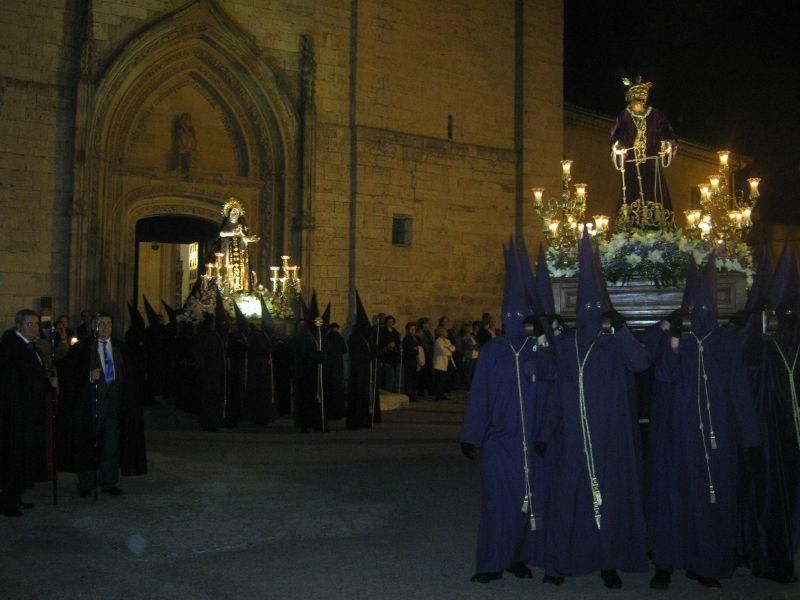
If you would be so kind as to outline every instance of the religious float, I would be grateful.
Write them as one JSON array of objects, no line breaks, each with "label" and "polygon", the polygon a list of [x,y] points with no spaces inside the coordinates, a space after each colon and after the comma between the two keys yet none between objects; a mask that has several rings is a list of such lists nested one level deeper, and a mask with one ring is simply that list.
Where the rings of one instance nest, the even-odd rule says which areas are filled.
[{"label": "religious float", "polygon": [[563,159],[560,195],[546,199],[544,188],[532,188],[534,208],[540,219],[547,244],[546,261],[552,278],[556,312],[568,320],[574,319],[578,268],[577,246],[585,230],[589,233],[597,246],[610,297],[616,309],[625,315],[632,326],[643,326],[679,307],[681,303],[683,285],[690,256],[699,265],[706,263],[712,251],[717,255],[718,280],[717,299],[720,318],[727,319],[744,307],[753,272],[752,250],[746,240],[752,226],[752,215],[759,196],[759,178],[750,178],[748,195],[731,190],[730,151],[719,151],[719,171],[699,186],[700,206],[685,211],[685,228],[676,226],[663,170],[669,166],[677,150],[677,141],[665,116],[646,104],[651,84],[638,78],[635,83],[626,82],[628,107],[618,117],[611,135],[611,160],[621,179],[619,209],[613,223],[607,215],[587,215],[588,187],[586,183],[572,183],[572,161]]}]

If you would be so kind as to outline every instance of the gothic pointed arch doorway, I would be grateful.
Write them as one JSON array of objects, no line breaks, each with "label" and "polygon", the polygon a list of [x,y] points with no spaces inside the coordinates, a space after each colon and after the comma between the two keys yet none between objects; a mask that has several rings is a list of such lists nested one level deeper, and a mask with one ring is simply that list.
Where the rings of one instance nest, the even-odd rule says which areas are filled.
[{"label": "gothic pointed arch doorway", "polygon": [[229,197],[236,197],[244,207],[250,229],[262,239],[251,251],[251,265],[260,273],[286,250],[289,214],[299,194],[296,182],[298,115],[286,91],[249,36],[212,0],[197,0],[151,24],[124,45],[97,77],[85,72],[78,93],[75,183],[71,240],[70,305],[73,310],[86,306],[105,308],[124,318],[123,306],[138,294],[137,223],[143,219],[172,216],[220,223],[222,206]]}]

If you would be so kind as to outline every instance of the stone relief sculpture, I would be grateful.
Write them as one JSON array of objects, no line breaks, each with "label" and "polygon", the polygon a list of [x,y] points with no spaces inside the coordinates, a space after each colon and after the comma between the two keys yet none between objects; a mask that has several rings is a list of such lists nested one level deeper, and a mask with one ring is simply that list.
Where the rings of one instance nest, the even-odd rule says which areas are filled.
[{"label": "stone relief sculpture", "polygon": [[186,175],[188,175],[192,167],[196,165],[197,142],[194,127],[190,113],[185,112],[175,117],[173,125],[173,137],[174,157],[173,170],[179,171]]}]

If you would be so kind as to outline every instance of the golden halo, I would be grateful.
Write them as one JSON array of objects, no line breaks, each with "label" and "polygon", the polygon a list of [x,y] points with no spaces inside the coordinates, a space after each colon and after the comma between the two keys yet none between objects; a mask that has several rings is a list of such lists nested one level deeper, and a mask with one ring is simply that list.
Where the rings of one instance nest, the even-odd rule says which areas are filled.
[{"label": "golden halo", "polygon": [[241,217],[245,215],[245,211],[241,203],[235,198],[231,197],[223,206],[222,211],[221,210],[223,216],[228,217],[230,213],[233,208],[237,208]]}]

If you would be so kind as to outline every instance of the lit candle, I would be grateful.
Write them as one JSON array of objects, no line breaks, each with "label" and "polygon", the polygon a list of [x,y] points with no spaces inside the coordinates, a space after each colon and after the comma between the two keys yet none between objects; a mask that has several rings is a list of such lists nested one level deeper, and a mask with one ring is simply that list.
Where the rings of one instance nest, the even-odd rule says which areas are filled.
[{"label": "lit candle", "polygon": [[687,221],[688,227],[694,227],[698,216],[697,212],[693,210],[686,210],[685,214]]},{"label": "lit candle", "polygon": [[758,198],[760,194],[758,188],[760,182],[760,178],[750,178],[747,180],[750,186],[750,198],[753,199]]},{"label": "lit candle", "polygon": [[558,231],[559,223],[558,221],[551,221],[548,226],[550,232],[552,236],[556,236]]},{"label": "lit candle", "polygon": [[584,199],[587,191],[587,187],[589,187],[584,183],[577,183],[579,184],[575,184],[575,187],[576,193],[579,199]]},{"label": "lit candle", "polygon": [[727,167],[729,159],[730,153],[728,150],[722,150],[717,153],[719,157],[720,165],[723,167]]},{"label": "lit candle", "polygon": [[711,185],[712,190],[716,191],[720,183],[720,177],[717,175],[712,175],[710,176],[709,177],[709,181]]},{"label": "lit candle", "polygon": [[746,227],[747,226],[751,225],[751,208],[747,207],[746,207],[741,210],[742,215],[743,223]]},{"label": "lit candle", "polygon": [[700,191],[703,198],[707,198],[710,194],[710,188],[708,184],[703,183],[698,185],[698,187]]},{"label": "lit candle", "polygon": [[572,161],[570,160],[562,160],[561,163],[563,176],[565,177],[569,177],[571,169]]},{"label": "lit candle", "polygon": [[534,198],[534,203],[535,207],[540,208],[542,204],[544,188],[540,187],[533,187],[532,191]]}]

